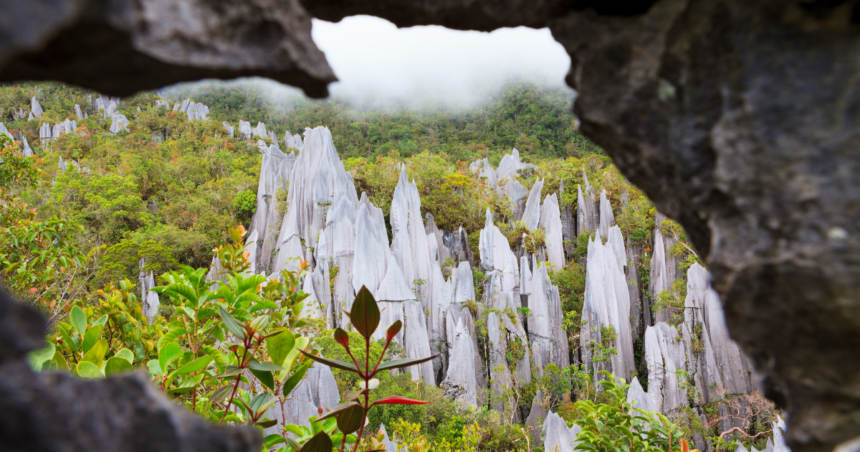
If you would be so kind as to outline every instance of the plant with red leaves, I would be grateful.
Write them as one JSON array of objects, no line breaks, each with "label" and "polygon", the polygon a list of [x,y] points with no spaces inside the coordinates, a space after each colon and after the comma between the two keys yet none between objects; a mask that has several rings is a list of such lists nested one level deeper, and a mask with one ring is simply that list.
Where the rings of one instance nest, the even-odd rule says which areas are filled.
[{"label": "plant with red leaves", "polygon": [[[334,338],[346,351],[352,363],[320,357],[309,351],[301,351],[308,358],[331,367],[355,373],[362,379],[360,391],[347,391],[344,395],[344,402],[319,418],[316,423],[332,417],[336,418],[339,430],[345,435],[358,431],[358,439],[353,447],[353,452],[358,451],[361,444],[361,439],[369,411],[373,406],[387,404],[401,404],[410,405],[428,403],[399,396],[384,397],[370,404],[370,392],[379,386],[379,381],[375,376],[382,371],[403,368],[423,363],[436,358],[439,354],[424,358],[414,359],[401,359],[385,362],[382,359],[392,340],[400,331],[403,325],[399,320],[388,327],[384,349],[376,363],[370,363],[370,352],[371,338],[379,326],[380,320],[380,311],[376,301],[367,288],[363,286],[354,300],[349,316],[352,326],[365,340],[365,359],[363,363],[359,363],[351,352],[348,333],[339,327],[334,333]],[[327,433],[321,431],[298,449],[302,452],[331,452],[332,442]],[[380,452],[386,449],[370,449],[364,452]],[[341,452],[346,442],[341,442]]]}]

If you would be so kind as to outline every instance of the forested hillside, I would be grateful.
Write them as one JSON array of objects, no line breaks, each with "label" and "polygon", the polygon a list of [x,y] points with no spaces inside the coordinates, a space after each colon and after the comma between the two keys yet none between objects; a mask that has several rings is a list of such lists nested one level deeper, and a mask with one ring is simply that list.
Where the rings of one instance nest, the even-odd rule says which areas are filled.
[{"label": "forested hillside", "polygon": [[[597,448],[624,443],[625,431],[640,430],[647,450],[679,450],[681,436],[724,452],[742,444],[763,446],[775,410],[750,390],[748,370],[727,397],[684,369],[653,382],[655,398],[664,384],[677,386],[678,399],[650,409],[646,421],[632,419],[628,384],[599,373],[607,370],[630,381],[648,399],[649,377],[656,374],[644,340],[653,318],[667,329],[690,327],[692,357],[711,353],[701,321],[684,317],[687,303],[706,303],[707,273],[679,225],[660,216],[647,198],[621,176],[604,152],[578,132],[567,91],[518,83],[508,84],[485,103],[466,110],[361,107],[339,98],[324,102],[270,95],[251,83],[189,85],[119,100],[65,85],[43,83],[0,86],[2,158],[0,169],[0,278],[5,286],[44,312],[50,320],[49,346],[31,359],[36,369],[64,369],[81,377],[98,378],[135,367],[146,367],[162,391],[210,421],[252,424],[267,429],[267,449],[300,450],[277,426],[286,426],[289,401],[311,397],[316,406],[289,409],[303,422],[349,397],[371,400],[360,378],[337,366],[333,372],[310,366],[315,352],[337,360],[388,359],[414,358],[414,340],[402,337],[419,331],[445,358],[420,371],[380,372],[372,400],[397,395],[430,400],[430,405],[381,406],[370,414],[369,429],[389,428],[410,450],[541,451],[541,430],[576,427],[599,436],[609,411],[627,423]],[[419,329],[408,322],[404,332],[370,336],[340,315],[362,297],[352,275],[371,270],[352,268],[361,244],[372,240],[363,251],[379,254],[366,262],[388,261],[371,291],[392,296],[379,281],[390,283],[422,301],[402,319],[428,319]],[[455,343],[455,331],[475,357],[479,382],[450,389]],[[609,325],[588,303],[609,303],[623,291],[625,322]],[[411,268],[403,262],[404,248],[418,241],[436,252]],[[736,408],[756,411],[736,433],[721,436],[735,421],[723,412]],[[324,424],[335,442],[357,440],[337,421]],[[437,301],[450,288],[462,310],[452,316]],[[308,441],[312,432],[291,424],[291,440]],[[417,300],[379,300],[391,312]],[[557,312],[541,312],[534,299],[556,304]],[[440,279],[422,274],[419,266],[438,266]],[[280,403],[279,419],[268,419],[269,408]],[[627,350],[615,345],[625,332]],[[600,302],[595,286],[609,293]],[[511,374],[529,376],[513,383]]]}]

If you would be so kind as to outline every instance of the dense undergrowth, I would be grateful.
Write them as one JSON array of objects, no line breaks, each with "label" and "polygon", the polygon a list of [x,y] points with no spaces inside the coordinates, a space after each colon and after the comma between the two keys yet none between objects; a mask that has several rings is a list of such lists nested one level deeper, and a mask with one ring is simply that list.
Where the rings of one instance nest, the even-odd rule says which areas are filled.
[{"label": "dense undergrowth", "polygon": [[[74,372],[83,361],[113,369],[126,369],[124,358],[134,367],[160,362],[163,351],[172,342],[184,351],[159,368],[164,390],[204,416],[220,423],[227,415],[224,386],[193,379],[207,371],[194,367],[166,383],[167,375],[208,356],[222,375],[230,373],[228,366],[252,368],[249,361],[214,348],[209,337],[182,339],[198,321],[227,335],[242,336],[229,326],[228,316],[261,328],[288,329],[296,341],[303,337],[329,357],[337,357],[337,343],[316,323],[298,324],[289,304],[276,311],[269,303],[281,303],[291,288],[270,293],[237,280],[232,287],[253,292],[255,302],[224,305],[228,317],[205,305],[186,307],[189,299],[176,289],[162,289],[165,308],[152,323],[142,316],[134,289],[141,258],[164,286],[195,284],[195,300],[217,290],[196,282],[194,275],[208,268],[215,252],[234,249],[235,268],[241,268],[241,251],[234,235],[231,246],[227,225],[248,225],[254,212],[261,157],[254,142],[228,137],[220,122],[261,121],[280,135],[323,124],[330,127],[339,153],[360,191],[387,214],[402,164],[419,189],[423,213],[431,213],[442,230],[466,229],[474,252],[488,207],[515,247],[521,236],[511,225],[513,206],[467,166],[472,161],[486,157],[494,165],[515,146],[523,159],[538,168],[516,175],[527,189],[539,178],[545,180],[542,196],[558,192],[561,208],[575,208],[577,187],[585,173],[592,185],[606,190],[622,233],[648,252],[656,212],[648,199],[621,176],[606,155],[577,131],[567,92],[520,84],[509,84],[485,104],[468,111],[353,108],[347,101],[272,100],[252,87],[183,87],[171,91],[170,105],[188,95],[210,107],[210,120],[188,120],[185,114],[154,105],[161,96],[147,92],[121,101],[118,111],[129,119],[128,131],[110,134],[110,123],[94,108],[96,93],[58,84],[25,84],[0,86],[0,119],[17,141],[26,137],[36,156],[26,159],[16,157],[20,144],[4,143],[0,176],[0,262],[2,283],[50,317],[55,350],[44,362]],[[384,424],[414,446],[441,450],[536,451],[540,448],[530,442],[528,428],[489,410],[466,410],[445,397],[438,388],[384,372],[376,398],[400,394],[431,401],[427,406],[388,406],[370,413],[370,430]],[[587,401],[622,404],[605,398],[580,368],[548,369],[528,386],[506,396],[507,413],[526,413],[538,390],[546,397],[546,406],[571,421],[589,415]],[[559,287],[571,349],[577,350],[585,279],[586,235],[571,244],[566,267],[552,273],[553,283]],[[40,123],[75,119],[74,106],[79,104],[89,117],[77,120],[77,131],[43,143],[39,139]],[[685,261],[698,258],[684,244],[683,230],[670,222],[660,226],[679,240],[674,250]],[[27,108],[35,95],[45,111],[40,120],[15,119],[13,110]],[[286,367],[286,355],[266,355],[258,345],[256,361]],[[334,371],[340,390],[353,390],[358,380],[339,370]],[[249,397],[244,415],[228,421],[260,424]],[[290,376],[270,369],[273,386],[284,389]],[[111,346],[98,356],[86,356],[103,337]],[[255,320],[253,309],[269,309],[266,320]],[[97,376],[92,366],[83,365],[80,375]],[[665,294],[667,306],[677,303],[677,294]],[[369,352],[376,358],[383,348],[374,343]],[[397,347],[385,351],[388,358],[398,358]],[[77,163],[59,170],[59,160]],[[481,273],[476,269],[476,289],[481,289]],[[247,396],[234,389],[232,398]],[[287,392],[272,396],[282,402]],[[293,371],[305,364],[297,359]]]}]

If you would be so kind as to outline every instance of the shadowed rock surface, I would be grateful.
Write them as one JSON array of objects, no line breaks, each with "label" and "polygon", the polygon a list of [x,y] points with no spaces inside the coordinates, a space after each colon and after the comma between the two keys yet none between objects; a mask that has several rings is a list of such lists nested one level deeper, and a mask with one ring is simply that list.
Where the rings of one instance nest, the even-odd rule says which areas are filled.
[{"label": "shadowed rock surface", "polygon": [[150,382],[147,374],[139,372],[98,380],[82,380],[63,373],[44,372],[35,374],[24,360],[25,353],[43,346],[45,321],[36,311],[12,300],[4,291],[0,291],[0,450],[11,452],[47,452],[52,451],[87,452],[96,450],[110,452],[142,451],[223,452],[260,450],[263,436],[252,427],[219,427],[211,424],[164,397]]},{"label": "shadowed rock surface", "polygon": [[129,95],[141,90],[158,88],[176,82],[206,78],[233,78],[247,76],[262,76],[302,88],[310,97],[324,97],[328,95],[327,84],[336,79],[323,54],[311,39],[311,18],[297,0],[274,2],[259,0],[229,3],[195,0],[179,3],[162,0],[111,0],[101,1],[79,0],[4,1],[0,25],[0,81],[37,80],[58,80],[84,86],[115,95]]}]

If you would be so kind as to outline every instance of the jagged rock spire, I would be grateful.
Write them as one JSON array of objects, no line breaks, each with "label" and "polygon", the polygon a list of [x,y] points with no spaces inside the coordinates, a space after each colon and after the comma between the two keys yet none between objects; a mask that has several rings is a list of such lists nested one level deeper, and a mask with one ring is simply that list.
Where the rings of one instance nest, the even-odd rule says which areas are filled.
[{"label": "jagged rock spire", "polygon": [[547,195],[540,209],[540,215],[539,226],[545,230],[546,250],[547,260],[554,266],[555,270],[561,270],[564,266],[566,261],[565,257],[561,216],[557,195],[555,193]]},{"label": "jagged rock spire", "polygon": [[391,205],[390,220],[393,237],[391,251],[401,268],[406,281],[414,291],[425,308],[429,308],[428,300],[421,288],[430,278],[430,262],[429,247],[420,209],[421,205],[417,187],[414,182],[410,183],[407,178],[405,164],[401,169],[399,180],[395,188]]},{"label": "jagged rock spire", "polygon": [[450,350],[450,360],[446,377],[441,386],[445,391],[446,397],[455,400],[459,400],[468,406],[477,406],[477,393],[478,389],[473,358],[477,351],[473,347],[473,340],[467,327],[459,319],[455,320],[450,316],[451,321],[448,327],[453,329],[453,339]]},{"label": "jagged rock spire", "polygon": [[533,186],[526,202],[522,218],[521,219],[529,230],[534,230],[539,226],[541,213],[540,204],[540,198],[544,183],[544,180],[538,179]]},{"label": "jagged rock spire", "polygon": [[547,415],[542,428],[542,432],[543,450],[548,452],[550,451],[563,452],[574,452],[575,447],[578,445],[577,437],[582,428],[575,424],[572,427],[568,428],[564,420],[554,412],[550,411]]},{"label": "jagged rock spire", "polygon": [[261,170],[257,193],[256,210],[249,230],[258,233],[258,242],[256,246],[256,264],[259,271],[267,273],[272,269],[272,259],[278,243],[279,225],[280,219],[284,217],[285,200],[279,200],[277,195],[285,196],[288,190],[292,168],[296,160],[293,154],[286,155],[276,149],[272,149],[262,156]]},{"label": "jagged rock spire", "polygon": [[563,369],[570,365],[567,336],[562,327],[563,315],[558,288],[552,284],[547,271],[545,263],[541,263],[535,270],[531,283],[531,292],[528,298],[528,306],[531,312],[531,316],[528,320],[529,338],[531,342],[531,352],[535,368],[541,375],[545,366],[552,363]]},{"label": "jagged rock spire", "polygon": [[[633,343],[630,325],[630,303],[625,274],[617,252],[626,260],[623,241],[619,229],[618,233],[610,233],[606,244],[602,244],[599,238],[590,240],[588,246],[585,296],[582,317],[584,323],[581,335],[583,347],[583,360],[587,367],[594,363],[595,373],[600,369],[608,370],[615,375],[629,381],[635,368],[633,353]],[[617,353],[597,360],[600,347],[614,347]],[[610,340],[602,336],[612,332],[614,330],[615,340]]]},{"label": "jagged rock spire", "polygon": [[31,100],[31,112],[34,117],[39,118],[41,117],[43,113],[43,109],[38,101],[34,95]]}]

